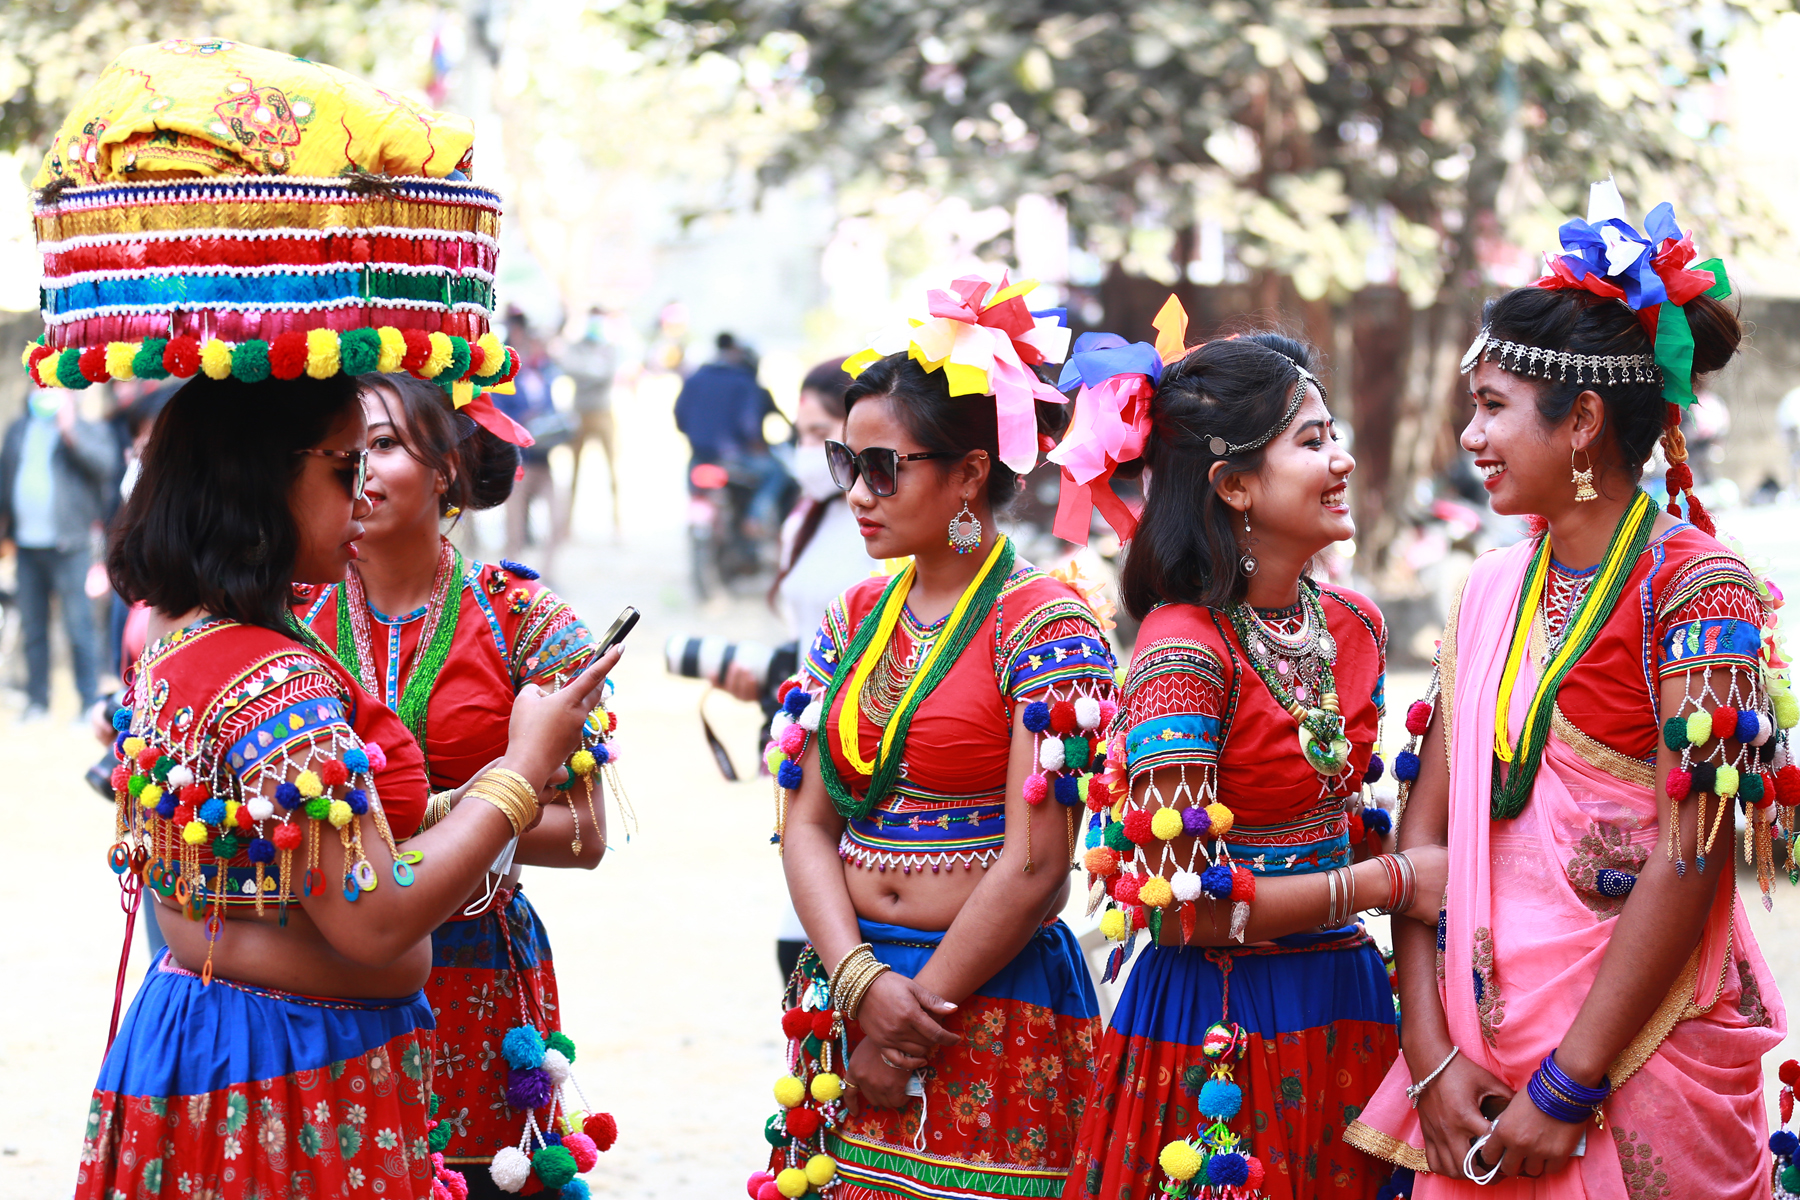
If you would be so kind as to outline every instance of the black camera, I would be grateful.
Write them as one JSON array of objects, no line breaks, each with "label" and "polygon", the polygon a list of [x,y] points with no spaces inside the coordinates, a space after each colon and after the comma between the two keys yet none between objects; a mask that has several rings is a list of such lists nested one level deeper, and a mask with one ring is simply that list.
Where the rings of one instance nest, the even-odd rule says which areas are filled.
[{"label": "black camera", "polygon": [[666,668],[673,675],[705,680],[717,686],[721,685],[733,664],[745,667],[759,682],[762,696],[771,700],[778,686],[798,668],[798,647],[793,643],[774,648],[752,641],[732,641],[721,637],[674,635],[665,645]]}]

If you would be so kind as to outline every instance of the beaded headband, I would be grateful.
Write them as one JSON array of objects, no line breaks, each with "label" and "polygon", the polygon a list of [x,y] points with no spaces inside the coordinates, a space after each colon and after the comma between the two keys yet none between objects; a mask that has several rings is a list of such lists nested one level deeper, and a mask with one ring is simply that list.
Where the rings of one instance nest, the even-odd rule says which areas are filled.
[{"label": "beaded headband", "polygon": [[1292,397],[1282,417],[1268,432],[1253,441],[1236,445],[1228,444],[1225,438],[1216,434],[1206,436],[1203,441],[1208,451],[1216,457],[1224,458],[1260,448],[1277,436],[1290,425],[1304,400],[1306,389],[1309,384],[1318,388],[1322,399],[1328,398],[1326,388],[1318,378],[1305,368],[1295,364],[1297,379]]},{"label": "beaded headband", "polygon": [[1461,360],[1461,374],[1469,374],[1483,361],[1494,360],[1512,374],[1555,382],[1609,385],[1621,383],[1661,384],[1664,376],[1653,355],[1589,355],[1549,349],[1491,337],[1491,326],[1484,326]]},{"label": "beaded headband", "polygon": [[498,193],[471,182],[473,128],[463,118],[419,109],[332,68],[230,41],[178,39],[122,52],[65,120],[36,178],[35,232],[44,263],[40,302],[46,330],[22,355],[37,385],[77,389],[114,380],[206,377],[255,381],[403,371],[443,386],[455,407],[511,442],[519,436],[480,391],[507,390],[519,358],[490,331],[501,205]]}]

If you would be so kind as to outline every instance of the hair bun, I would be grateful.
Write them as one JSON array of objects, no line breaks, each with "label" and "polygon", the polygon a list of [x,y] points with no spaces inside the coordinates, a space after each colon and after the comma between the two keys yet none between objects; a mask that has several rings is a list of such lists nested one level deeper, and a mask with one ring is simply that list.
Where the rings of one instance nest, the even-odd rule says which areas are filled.
[{"label": "hair bun", "polygon": [[1681,307],[1687,318],[1693,340],[1693,371],[1696,376],[1712,373],[1724,368],[1739,349],[1743,334],[1738,314],[1717,300],[1701,294]]}]

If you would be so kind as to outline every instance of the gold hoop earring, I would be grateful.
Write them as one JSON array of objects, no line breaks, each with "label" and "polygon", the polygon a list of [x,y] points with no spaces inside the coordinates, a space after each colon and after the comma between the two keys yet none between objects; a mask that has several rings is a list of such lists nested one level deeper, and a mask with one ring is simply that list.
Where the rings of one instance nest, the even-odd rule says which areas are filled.
[{"label": "gold hoop earring", "polygon": [[[1598,499],[1599,495],[1594,486],[1594,473],[1591,455],[1584,450],[1578,451],[1571,449],[1571,462],[1572,482],[1575,487],[1575,502],[1588,502]],[[1574,457],[1579,452],[1586,458],[1588,465],[1586,469],[1578,470],[1574,468]]]}]

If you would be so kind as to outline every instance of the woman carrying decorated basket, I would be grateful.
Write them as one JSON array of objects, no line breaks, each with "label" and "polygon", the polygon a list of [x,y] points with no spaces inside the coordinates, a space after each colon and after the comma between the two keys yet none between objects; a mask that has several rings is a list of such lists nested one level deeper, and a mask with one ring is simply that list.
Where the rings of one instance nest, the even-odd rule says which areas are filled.
[{"label": "woman carrying decorated basket", "polygon": [[[593,659],[594,637],[568,606],[519,563],[492,565],[466,560],[439,531],[445,518],[502,504],[512,489],[520,444],[531,437],[496,410],[482,423],[455,411],[441,387],[404,375],[360,378],[370,453],[364,535],[345,581],[318,591],[301,609],[308,624],[353,676],[396,712],[422,749],[434,798],[422,825],[426,828],[450,812],[454,793],[506,752],[513,699],[528,685],[557,688]],[[424,994],[437,1018],[435,1094],[451,1132],[444,1159],[468,1177],[471,1195],[495,1195],[523,1187],[542,1141],[526,1131],[551,1128],[552,1115],[540,1090],[508,1088],[513,1063],[492,1053],[516,1027],[530,1026],[565,1051],[547,930],[517,884],[516,871],[480,889],[432,934],[433,970]],[[609,760],[610,714],[602,713],[569,766],[570,791],[548,793],[540,822],[518,841],[515,865],[593,868],[607,848],[600,771]],[[595,1138],[575,1138],[581,1123],[558,1130],[580,1171],[612,1142],[611,1117],[593,1113]],[[554,1154],[547,1161],[551,1183],[557,1183]]]},{"label": "woman carrying decorated basket", "polygon": [[[1470,1195],[1490,1179],[1508,1196],[1769,1196],[1771,1175],[1759,1060],[1785,1033],[1785,1011],[1746,922],[1732,870],[1738,814],[1767,899],[1773,837],[1789,837],[1800,774],[1786,760],[1795,702],[1770,669],[1768,590],[1712,533],[1711,520],[1688,491],[1686,521],[1677,518],[1679,494],[1692,485],[1677,422],[1698,375],[1724,367],[1740,342],[1724,268],[1716,259],[1690,269],[1694,249],[1666,204],[1651,212],[1643,234],[1628,224],[1616,188],[1596,185],[1588,220],[1567,223],[1545,279],[1492,300],[1464,364],[1474,410],[1460,440],[1484,472],[1495,512],[1531,517],[1535,536],[1477,561],[1444,634],[1437,684],[1409,715],[1408,728],[1424,736],[1399,831],[1403,845],[1449,844],[1450,886],[1437,934],[1408,926],[1396,932],[1405,1053],[1349,1134],[1352,1143],[1420,1172],[1414,1198]],[[1660,434],[1668,468],[1669,513],[1662,513],[1638,483]]]},{"label": "woman carrying decorated basket", "polygon": [[485,333],[485,268],[456,266],[493,235],[494,194],[441,176],[468,161],[468,123],[398,108],[382,94],[332,69],[229,42],[172,42],[125,52],[66,123],[38,181],[48,334],[26,357],[39,383],[78,387],[110,378],[191,377],[162,413],[113,539],[108,569],[121,596],[153,607],[151,642],[130,674],[117,745],[118,840],[110,855],[130,914],[153,887],[167,943],[110,1046],[93,1099],[76,1195],[424,1195],[434,1188],[429,1086],[428,936],[483,878],[489,862],[538,816],[537,792],[568,758],[614,658],[604,658],[555,695],[531,688],[514,707],[509,744],[438,827],[412,838],[428,799],[417,750],[404,725],[360,687],[289,614],[290,586],[341,579],[362,532],[365,430],[352,372],[422,338],[437,371],[505,373],[511,356]]},{"label": "woman carrying decorated basket", "polygon": [[[1345,494],[1354,461],[1341,445],[1308,346],[1274,332],[1251,332],[1186,349],[1185,316],[1173,298],[1158,317],[1158,346],[1087,334],[1070,370],[1083,384],[1069,435],[1051,455],[1066,470],[1065,489],[1087,488],[1129,546],[1120,584],[1126,608],[1142,621],[1085,841],[1092,905],[1107,904],[1101,931],[1120,942],[1105,971],[1113,979],[1149,930],[1102,1042],[1065,1197],[1144,1200],[1149,1197],[1373,1197],[1389,1172],[1343,1144],[1342,1131],[1375,1088],[1397,1051],[1394,1006],[1383,961],[1356,914],[1371,909],[1429,919],[1444,878],[1444,852],[1366,857],[1362,845],[1386,832],[1387,812],[1363,806],[1364,785],[1377,776],[1386,633],[1380,614],[1366,598],[1306,576],[1314,555],[1354,533]],[[1141,521],[1113,497],[1108,481],[1121,467],[1149,477]],[[1065,535],[1086,537],[1086,502],[1065,504]]]},{"label": "woman carrying decorated basket", "polygon": [[832,1185],[837,1200],[894,1195],[1045,1197],[1059,1195],[1090,1074],[1098,1004],[1072,933],[1055,917],[1066,899],[1077,817],[1110,704],[1114,662],[1094,612],[1072,588],[1027,566],[993,521],[1038,457],[1040,431],[1060,426],[1062,396],[1032,373],[1033,365],[1062,360],[1069,338],[1058,314],[1033,316],[1017,288],[968,277],[930,295],[930,316],[850,360],[845,441],[828,443],[832,464],[873,558],[912,557],[898,575],[859,583],[834,603],[803,657],[802,682],[786,695],[771,754],[786,818],[779,835],[790,892],[811,943],[789,988],[789,1074],[777,1083],[770,1170],[751,1178],[751,1194],[775,1200]]}]

